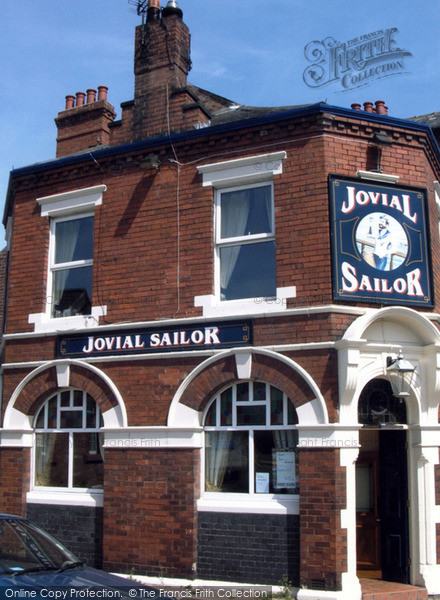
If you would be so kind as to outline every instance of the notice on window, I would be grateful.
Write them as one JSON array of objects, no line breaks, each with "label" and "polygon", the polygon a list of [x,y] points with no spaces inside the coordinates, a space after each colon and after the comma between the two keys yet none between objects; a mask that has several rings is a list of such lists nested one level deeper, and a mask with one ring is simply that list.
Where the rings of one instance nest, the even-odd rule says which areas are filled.
[{"label": "notice on window", "polygon": [[255,492],[258,493],[269,493],[269,483],[270,473],[258,472],[256,474]]},{"label": "notice on window", "polygon": [[295,460],[295,451],[274,451],[274,467],[275,475],[274,479],[276,488],[294,488],[296,485]]}]

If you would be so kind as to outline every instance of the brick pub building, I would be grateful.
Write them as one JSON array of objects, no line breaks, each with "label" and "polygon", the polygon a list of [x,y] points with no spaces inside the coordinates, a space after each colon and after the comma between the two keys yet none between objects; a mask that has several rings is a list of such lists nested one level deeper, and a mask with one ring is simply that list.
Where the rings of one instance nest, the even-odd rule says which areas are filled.
[{"label": "brick pub building", "polygon": [[273,584],[289,581],[300,588],[298,598],[360,599],[362,579],[370,577],[419,586],[431,594],[440,593],[440,345],[439,148],[428,124],[391,117],[382,101],[344,108],[321,104],[262,109],[239,105],[188,83],[191,36],[174,1],[163,9],[150,0],[145,24],[136,28],[134,100],[123,103],[119,121],[103,87],[66,97],[66,107],[57,115],[57,158],[12,171],[4,218],[9,246],[1,411],[0,510],[27,515],[50,530],[83,559],[114,571],[175,578]]}]

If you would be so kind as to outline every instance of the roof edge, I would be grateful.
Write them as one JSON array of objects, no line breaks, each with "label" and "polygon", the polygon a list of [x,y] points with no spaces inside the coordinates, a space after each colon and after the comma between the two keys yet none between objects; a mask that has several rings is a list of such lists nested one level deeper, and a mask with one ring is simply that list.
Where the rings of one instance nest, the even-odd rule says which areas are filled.
[{"label": "roof edge", "polygon": [[152,147],[169,143],[173,144],[214,135],[281,121],[320,114],[332,114],[338,116],[363,120],[425,133],[429,138],[440,160],[440,148],[430,126],[426,124],[402,118],[399,118],[335,106],[320,102],[315,104],[304,105],[300,107],[251,118],[239,120],[173,134],[143,140],[122,145],[97,149],[53,159],[14,169],[10,172],[10,176],[3,219],[3,224],[6,225],[9,212],[11,189],[11,181],[17,177],[43,172],[55,168],[64,167],[82,163],[91,160],[97,160],[120,155],[125,153],[147,149]]}]

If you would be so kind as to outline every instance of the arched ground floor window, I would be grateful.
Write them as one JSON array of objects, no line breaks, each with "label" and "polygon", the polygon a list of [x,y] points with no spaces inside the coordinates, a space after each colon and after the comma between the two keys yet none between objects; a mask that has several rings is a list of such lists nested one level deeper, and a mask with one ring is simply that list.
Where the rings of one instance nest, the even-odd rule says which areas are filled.
[{"label": "arched ground floor window", "polygon": [[241,581],[250,580],[261,583],[288,580],[297,583],[299,567],[299,517],[296,511],[286,510],[288,504],[298,502],[299,487],[297,413],[289,397],[278,388],[263,381],[239,381],[219,391],[207,406],[203,420],[205,441],[203,458],[204,462],[202,492],[198,516],[198,573],[201,578],[225,581]]},{"label": "arched ground floor window", "polygon": [[103,455],[99,435],[99,429],[102,424],[102,416],[93,398],[81,390],[69,389],[60,391],[47,399],[37,414],[35,422],[35,430],[34,487],[100,489],[103,485]]},{"label": "arched ground floor window", "polygon": [[205,431],[205,492],[253,494],[298,494],[297,459],[297,434],[295,425],[298,421],[294,407],[288,397],[278,388],[260,381],[235,383],[216,395],[209,406],[204,419]]}]

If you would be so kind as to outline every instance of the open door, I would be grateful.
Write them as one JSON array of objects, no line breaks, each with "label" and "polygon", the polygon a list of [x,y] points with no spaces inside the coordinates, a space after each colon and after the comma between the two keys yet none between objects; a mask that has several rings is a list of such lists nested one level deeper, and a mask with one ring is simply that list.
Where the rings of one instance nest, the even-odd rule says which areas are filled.
[{"label": "open door", "polygon": [[[381,561],[381,521],[379,511],[379,464],[378,441],[378,432],[374,431],[361,432],[361,449],[356,466],[356,511],[357,551],[357,568],[361,575],[370,578],[382,578]],[[367,436],[362,436],[366,432]]]},{"label": "open door", "polygon": [[364,577],[376,578],[403,583],[409,583],[408,486],[407,469],[406,430],[362,430],[360,438],[361,448],[356,467],[357,539],[357,566],[359,574]]},{"label": "open door", "polygon": [[406,431],[381,431],[379,437],[380,459],[380,502],[381,532],[381,553],[382,579],[405,583],[409,583],[409,546],[408,503],[407,453],[406,444]]}]

